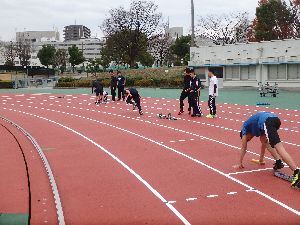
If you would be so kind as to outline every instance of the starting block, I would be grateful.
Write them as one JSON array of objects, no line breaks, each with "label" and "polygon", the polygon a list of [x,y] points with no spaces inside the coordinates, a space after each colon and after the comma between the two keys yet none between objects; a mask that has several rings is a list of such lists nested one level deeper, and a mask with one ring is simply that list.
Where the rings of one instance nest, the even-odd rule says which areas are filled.
[{"label": "starting block", "polygon": [[282,179],[287,181],[292,182],[293,178],[293,176],[288,175],[281,171],[275,171],[274,174],[275,176]]},{"label": "starting block", "polygon": [[260,161],[256,159],[253,159],[250,161],[259,165],[265,165],[265,161],[261,162]]},{"label": "starting block", "polygon": [[157,115],[158,117],[158,118],[162,119],[177,120],[177,118],[173,117],[172,117],[171,113],[168,113],[168,115],[164,115],[161,113]]}]

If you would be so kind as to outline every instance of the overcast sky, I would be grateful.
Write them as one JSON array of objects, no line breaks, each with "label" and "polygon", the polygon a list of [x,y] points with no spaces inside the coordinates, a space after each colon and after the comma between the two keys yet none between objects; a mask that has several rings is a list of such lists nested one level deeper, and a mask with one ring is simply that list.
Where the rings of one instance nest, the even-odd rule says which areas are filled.
[{"label": "overcast sky", "polygon": [[[0,0],[0,40],[5,41],[15,40],[15,33],[22,31],[39,31],[58,30],[62,36],[64,26],[76,24],[80,25],[84,25],[91,29],[92,36],[102,37],[103,35],[99,27],[98,27],[107,16],[109,9],[116,8],[122,6],[129,10],[130,0]],[[258,0],[194,0],[195,10],[195,22],[197,25],[197,18],[210,14],[216,14],[245,11],[249,12],[251,20],[254,16]],[[152,0],[159,6],[158,11],[162,13],[165,20],[169,19],[171,27],[177,26],[184,27],[184,34],[189,33],[190,27],[190,0]]]}]

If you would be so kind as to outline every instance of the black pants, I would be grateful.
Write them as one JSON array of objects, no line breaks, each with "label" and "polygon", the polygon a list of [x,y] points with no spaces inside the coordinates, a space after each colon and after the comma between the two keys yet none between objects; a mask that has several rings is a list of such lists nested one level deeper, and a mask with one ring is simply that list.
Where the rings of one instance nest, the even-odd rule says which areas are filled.
[{"label": "black pants", "polygon": [[193,109],[193,115],[201,114],[202,113],[200,108],[199,105],[199,97],[197,92],[190,92],[190,96],[189,94],[191,106]]},{"label": "black pants", "polygon": [[281,122],[279,118],[277,117],[271,117],[267,118],[264,124],[264,129],[266,136],[269,141],[270,144],[273,149],[275,145],[281,142],[280,138],[278,134],[278,129],[280,128]]},{"label": "black pants", "polygon": [[115,101],[116,93],[116,86],[111,86],[111,90],[112,100]]},{"label": "black pants", "polygon": [[215,97],[214,97],[211,95],[209,95],[208,106],[210,110],[210,114],[212,115],[216,115],[216,108]]},{"label": "black pants", "polygon": [[190,98],[189,92],[187,92],[183,90],[181,93],[180,97],[179,101],[180,99],[180,111],[183,111],[184,102],[183,102],[185,98],[188,98],[188,102],[189,106],[188,107],[188,111],[191,111],[191,107]]},{"label": "black pants", "polygon": [[137,105],[139,111],[143,111],[142,110],[140,103],[140,96],[128,96],[126,102],[126,103],[130,104],[134,104],[135,101],[136,107]]},{"label": "black pants", "polygon": [[125,99],[125,97],[124,93],[125,95],[124,90],[124,86],[118,86],[118,100],[120,100],[122,96],[123,102]]}]

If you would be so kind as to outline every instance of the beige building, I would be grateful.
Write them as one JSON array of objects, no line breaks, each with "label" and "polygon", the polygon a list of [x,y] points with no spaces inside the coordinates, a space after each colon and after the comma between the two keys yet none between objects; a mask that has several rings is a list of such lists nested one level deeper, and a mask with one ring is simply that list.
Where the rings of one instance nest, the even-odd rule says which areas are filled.
[{"label": "beige building", "polygon": [[250,86],[257,87],[259,81],[263,83],[269,82],[271,84],[278,83],[279,87],[300,87],[300,39],[289,39],[285,40],[280,40],[246,43],[227,45],[217,45],[196,47],[192,47],[190,51],[191,55],[189,65],[197,68],[199,74],[207,77],[207,67],[215,67],[218,72],[218,76],[222,79],[224,86]]}]

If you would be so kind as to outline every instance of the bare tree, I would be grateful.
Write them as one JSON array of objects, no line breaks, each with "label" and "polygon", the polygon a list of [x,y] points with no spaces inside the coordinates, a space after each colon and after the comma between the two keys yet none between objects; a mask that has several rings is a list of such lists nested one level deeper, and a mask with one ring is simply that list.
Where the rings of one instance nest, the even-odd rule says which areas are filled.
[{"label": "bare tree", "polygon": [[152,36],[149,41],[149,50],[157,63],[158,61],[160,66],[162,66],[164,64],[168,64],[169,58],[170,60],[171,50],[170,48],[172,44],[172,39],[169,33],[168,32],[168,25],[166,24],[162,24],[157,34]]},{"label": "bare tree", "polygon": [[153,35],[156,30],[161,18],[161,13],[157,13],[158,6],[151,1],[135,0],[131,2],[130,8],[128,11],[121,7],[109,10],[109,17],[102,22],[101,29],[108,38],[119,37],[114,39],[115,51],[122,51],[122,58],[123,62],[130,64],[130,67],[134,65],[136,60],[145,53],[145,48],[147,51],[147,42],[149,38]]},{"label": "bare tree", "polygon": [[205,17],[201,17],[198,22],[197,30],[197,34],[204,37],[211,39],[213,43],[218,45],[223,44],[231,44],[235,43],[239,41],[240,37],[244,37],[248,28],[248,23],[247,25],[248,17],[248,12],[243,12],[241,13],[233,13],[226,15],[227,14],[219,15],[214,15],[212,14]]},{"label": "bare tree", "polygon": [[4,46],[4,50],[3,54],[5,59],[5,65],[14,66],[15,62],[14,63],[16,56],[17,58],[17,54],[16,45],[14,42],[10,41],[10,42],[5,44]]},{"label": "bare tree", "polygon": [[300,0],[292,0],[294,1],[290,1],[290,5],[292,13],[293,21],[293,37],[296,38],[300,38]]},{"label": "bare tree", "polygon": [[20,65],[23,67],[28,66],[30,65],[31,51],[31,45],[29,41],[20,41],[16,43],[16,51],[17,57],[18,57],[20,61]]}]

